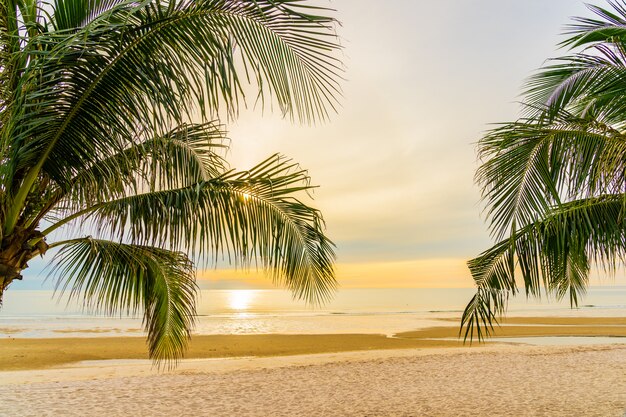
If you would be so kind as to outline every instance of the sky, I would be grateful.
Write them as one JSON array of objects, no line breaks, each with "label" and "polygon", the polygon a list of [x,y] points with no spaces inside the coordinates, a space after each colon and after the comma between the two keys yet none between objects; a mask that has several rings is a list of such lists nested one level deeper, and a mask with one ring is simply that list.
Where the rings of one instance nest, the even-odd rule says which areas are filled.
[{"label": "sky", "polygon": [[[591,14],[580,0],[525,1],[479,0],[450,1],[395,0],[384,2],[368,0],[337,0],[325,3],[336,9],[346,71],[342,106],[327,124],[311,127],[295,125],[275,114],[248,111],[230,129],[232,151],[227,157],[235,167],[247,167],[278,150],[309,170],[313,183],[319,185],[313,204],[323,210],[327,224],[327,232],[337,245],[338,279],[341,287],[469,287],[474,284],[464,263],[490,246],[491,242],[482,213],[479,189],[474,185],[473,174],[478,165],[474,145],[492,123],[514,120],[519,116],[519,95],[524,80],[548,59],[560,53],[556,46],[570,17]],[[201,276],[216,282],[222,279],[227,287],[242,276],[236,271],[202,271]],[[262,287],[265,281],[253,273],[246,280]]]},{"label": "sky", "polygon": [[[235,169],[246,169],[277,151],[290,157],[309,170],[313,183],[319,185],[311,204],[321,209],[327,223],[327,233],[337,246],[337,276],[340,288],[413,287],[470,287],[474,284],[464,263],[491,245],[478,190],[472,179],[478,165],[474,145],[492,123],[515,120],[519,115],[519,95],[524,80],[548,59],[563,53],[556,46],[570,17],[591,15],[581,0],[437,0],[392,0],[385,2],[370,0],[317,1],[332,8],[341,25],[337,30],[343,49],[341,56],[346,68],[340,109],[327,123],[310,126],[296,125],[278,114],[251,108],[242,111],[238,120],[228,126],[231,145],[227,158]],[[211,288],[268,288],[273,284],[259,274],[220,269],[199,270],[200,286]]]}]

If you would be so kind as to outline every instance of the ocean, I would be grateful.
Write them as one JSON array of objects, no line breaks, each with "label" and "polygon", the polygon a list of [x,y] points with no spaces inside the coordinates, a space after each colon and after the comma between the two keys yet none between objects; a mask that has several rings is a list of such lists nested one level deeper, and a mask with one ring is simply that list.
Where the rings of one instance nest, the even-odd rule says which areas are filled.
[{"label": "ocean", "polygon": [[[268,333],[293,334],[377,333],[386,335],[442,324],[437,318],[460,318],[463,309],[474,293],[474,289],[344,289],[338,291],[332,301],[321,307],[309,306],[302,301],[294,300],[287,290],[200,290],[197,308],[198,315],[194,334],[264,334]],[[84,310],[79,303],[67,303],[66,299],[55,298],[52,291],[8,290],[0,312],[0,338],[15,337],[83,337],[106,336],[136,336],[143,334],[141,317],[108,317]],[[571,309],[567,301],[526,299],[523,294],[510,300],[508,312],[509,316],[623,316],[626,312],[626,286],[591,287],[577,309]],[[447,325],[458,325],[458,322],[450,321]]]}]

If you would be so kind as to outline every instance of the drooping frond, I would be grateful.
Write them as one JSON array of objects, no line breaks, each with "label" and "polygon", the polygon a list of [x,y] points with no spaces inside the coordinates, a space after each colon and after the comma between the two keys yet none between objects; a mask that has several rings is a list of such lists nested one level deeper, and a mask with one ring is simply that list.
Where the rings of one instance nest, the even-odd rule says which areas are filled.
[{"label": "drooping frond", "polygon": [[[17,6],[15,0],[6,0],[0,3],[0,155],[4,160],[8,152],[11,138],[6,133],[6,126],[11,123],[10,119],[12,113],[15,109],[15,98],[19,78],[20,64],[22,58],[19,52],[19,45],[20,41],[19,36],[17,16]],[[0,179],[4,179],[4,171],[3,175]],[[6,165],[5,161],[2,165]]]},{"label": "drooping frond", "polygon": [[576,22],[567,26],[566,34],[572,35],[560,44],[568,46],[573,48],[601,42],[611,42],[615,40],[620,40],[622,41],[626,39],[626,8],[623,3],[616,1],[609,0],[608,2],[614,11],[596,5],[588,4],[587,7],[599,18],[581,17],[575,17],[572,19]]},{"label": "drooping frond", "polygon": [[499,239],[515,224],[525,224],[534,220],[538,214],[546,211],[553,204],[558,201],[558,194],[549,165],[550,144],[552,137],[550,132],[530,130],[526,135],[520,128],[534,126],[523,123],[514,123],[494,130],[484,137],[479,144],[481,157],[488,158],[476,173],[476,181],[481,185],[484,199],[490,204],[488,214],[491,218],[491,228]]},{"label": "drooping frond", "polygon": [[561,44],[579,50],[552,61],[528,81],[524,108],[527,118],[507,124],[488,133],[479,143],[479,153],[484,162],[477,172],[476,179],[482,187],[491,220],[491,227],[500,242],[468,263],[477,286],[477,294],[467,306],[463,318],[466,339],[488,335],[497,316],[505,311],[507,297],[517,292],[516,275],[522,276],[527,296],[539,296],[543,292],[562,298],[568,295],[572,306],[576,305],[579,297],[586,289],[590,266],[594,262],[611,271],[625,261],[626,243],[624,212],[626,205],[626,61],[626,2],[609,0],[610,9],[590,5],[595,18],[575,18],[576,23],[568,28],[569,37]]},{"label": "drooping frond", "polygon": [[231,172],[182,188],[149,192],[102,203],[82,212],[85,218],[94,221],[100,230],[109,231],[115,238],[143,245],[165,245],[176,250],[188,250],[216,261],[221,253],[235,264],[248,265],[252,262],[259,262],[280,282],[292,290],[295,296],[316,304],[326,300],[335,288],[333,243],[323,234],[324,225],[321,213],[298,200],[298,196],[312,187],[306,172],[290,161],[274,155],[247,172]]},{"label": "drooping frond", "polygon": [[203,124],[184,124],[161,136],[148,138],[141,136],[135,139],[133,144],[118,154],[99,160],[95,160],[88,168],[75,176],[71,181],[67,190],[51,187],[53,191],[44,196],[37,196],[41,202],[33,212],[27,224],[33,224],[45,219],[53,223],[58,221],[70,213],[79,211],[98,203],[136,193],[142,190],[150,190],[186,186],[220,175],[226,170],[226,163],[218,152],[226,148],[224,133],[221,126],[211,123]]},{"label": "drooping frond", "polygon": [[51,245],[63,245],[56,272],[74,297],[86,293],[86,306],[111,312],[144,310],[151,355],[158,359],[179,359],[192,322],[194,294],[191,254],[201,260],[225,258],[238,265],[261,264],[299,297],[316,303],[326,298],[334,288],[334,244],[324,235],[322,214],[297,199],[311,188],[305,171],[279,157],[271,158],[247,172],[230,171],[222,156],[226,132],[217,120],[222,116],[236,117],[239,108],[249,104],[277,107],[286,116],[304,123],[322,120],[336,108],[342,68],[336,56],[339,46],[330,10],[301,0],[85,0],[7,0],[0,3],[0,215],[1,268],[10,273],[0,276],[0,296],[32,258],[47,251],[52,232],[79,219],[98,227],[98,239],[81,237]]},{"label": "drooping frond", "polygon": [[626,108],[626,101],[622,95],[625,87],[624,78],[626,74],[626,51],[621,49],[614,50],[604,45],[595,48],[595,54],[577,54],[570,57],[557,59],[555,64],[542,68],[539,73],[528,81],[527,101],[534,104],[545,104],[551,112],[566,110],[582,117],[592,117],[618,127],[623,127],[626,123],[623,112]]},{"label": "drooping frond", "polygon": [[614,270],[617,260],[624,261],[626,253],[626,199],[622,193],[579,200],[563,204],[538,221],[515,231],[511,237],[500,242],[467,263],[478,288],[476,295],[465,309],[462,322],[466,329],[465,336],[471,339],[475,333],[480,338],[489,333],[496,313],[502,313],[509,295],[517,293],[516,273],[522,276],[527,296],[540,296],[542,292],[553,295],[558,299],[568,295],[572,306],[577,305],[579,295],[586,291],[591,259],[609,271]]},{"label": "drooping frond", "polygon": [[460,332],[463,336],[464,340],[472,342],[475,336],[480,341],[491,334],[494,328],[494,324],[498,324],[498,317],[504,313],[507,303],[509,294],[505,291],[485,286],[479,288],[466,307],[462,315]]},{"label": "drooping frond", "polygon": [[563,111],[553,116],[542,118],[531,118],[504,125],[488,133],[478,144],[479,153],[484,162],[477,171],[476,180],[482,188],[483,196],[488,204],[488,214],[491,218],[491,226],[496,236],[500,239],[515,225],[521,227],[540,219],[562,201],[567,201],[609,193],[624,192],[623,178],[626,167],[626,161],[623,156],[626,152],[626,137],[611,127],[591,119],[580,118]]},{"label": "drooping frond", "polygon": [[53,5],[53,14],[49,20],[53,30],[57,32],[68,31],[75,31],[80,29],[101,15],[117,6],[128,2],[128,0],[54,0]]},{"label": "drooping frond", "polygon": [[55,260],[56,264],[52,272],[57,278],[57,289],[64,291],[69,290],[70,298],[82,298],[87,309],[103,312],[110,315],[142,313],[144,318],[144,326],[147,333],[150,357],[158,361],[176,361],[183,356],[195,318],[195,300],[197,287],[192,263],[185,254],[147,246],[133,245],[94,239],[89,237],[57,243],[62,247]]}]

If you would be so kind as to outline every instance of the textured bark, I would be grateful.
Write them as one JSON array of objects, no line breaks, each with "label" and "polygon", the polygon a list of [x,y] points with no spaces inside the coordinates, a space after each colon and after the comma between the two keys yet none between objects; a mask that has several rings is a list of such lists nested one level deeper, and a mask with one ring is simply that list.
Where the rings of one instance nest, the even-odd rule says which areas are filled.
[{"label": "textured bark", "polygon": [[[13,280],[21,280],[22,278],[21,274],[22,268],[12,265],[10,265],[9,261],[2,260],[0,263],[0,306],[2,305],[4,293]],[[0,254],[0,259],[2,259],[2,254]]]},{"label": "textured bark", "polygon": [[2,303],[4,294],[6,290],[13,281],[22,279],[21,272],[28,267],[27,262],[35,256],[44,254],[48,247],[43,236],[39,231],[17,228],[12,234],[3,239],[0,252],[0,306]]}]

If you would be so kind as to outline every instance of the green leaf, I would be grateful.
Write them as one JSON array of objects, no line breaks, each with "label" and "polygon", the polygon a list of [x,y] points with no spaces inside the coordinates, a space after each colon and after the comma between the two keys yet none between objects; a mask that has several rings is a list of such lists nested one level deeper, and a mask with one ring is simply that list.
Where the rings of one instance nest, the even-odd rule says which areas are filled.
[{"label": "green leaf", "polygon": [[173,249],[199,253],[201,258],[218,261],[223,254],[235,265],[244,266],[258,262],[271,274],[274,279],[293,291],[295,296],[313,303],[321,303],[328,299],[336,287],[334,275],[334,245],[324,234],[324,224],[321,212],[301,202],[298,197],[312,188],[307,173],[289,160],[275,154],[247,172],[232,172],[181,188],[149,192],[120,198],[95,205],[78,213],[95,223],[97,229],[118,239],[142,245],[166,245]]},{"label": "green leaf", "polygon": [[571,306],[576,306],[580,295],[584,294],[587,286],[591,259],[610,273],[615,270],[616,260],[624,261],[626,253],[624,242],[626,238],[626,226],[624,219],[626,196],[622,194],[614,194],[569,202],[555,208],[542,219],[517,230],[513,236],[500,242],[476,258],[469,261],[468,265],[477,286],[477,293],[465,309],[461,325],[466,327],[465,337],[472,337],[476,331],[479,338],[488,333],[494,316],[504,312],[505,299],[517,292],[515,276],[517,272],[523,277],[526,296],[539,297],[542,292],[553,295],[559,300],[568,294]]},{"label": "green leaf", "polygon": [[138,126],[151,131],[150,136],[163,135],[162,127],[182,123],[198,114],[216,113],[220,107],[234,115],[243,97],[242,80],[249,78],[258,88],[261,95],[270,94],[285,114],[295,114],[304,121],[323,119],[336,100],[340,70],[332,52],[339,48],[333,41],[334,18],[305,14],[298,1],[260,1],[238,2],[205,0],[192,2],[182,1],[170,2],[167,6],[156,3],[122,3],[75,32],[54,32],[38,36],[29,50],[32,62],[24,71],[19,106],[29,111],[18,114],[7,132],[17,146],[13,155],[15,175],[24,170],[42,171],[60,184],[67,182],[77,172],[85,170],[93,157],[104,158],[121,152],[138,133]]},{"label": "green leaf", "polygon": [[176,361],[183,356],[195,318],[195,299],[197,290],[193,265],[185,254],[147,246],[133,245],[94,239],[88,237],[56,243],[63,246],[55,259],[56,265],[52,272],[57,278],[57,288],[63,292],[69,288],[71,298],[83,298],[85,308],[110,314],[133,314],[141,311],[144,317],[144,327],[148,334],[149,356],[158,362],[163,360]]},{"label": "green leaf", "polygon": [[[336,56],[340,48],[331,11],[302,0],[55,0],[46,4],[33,0],[8,0],[0,5],[0,239],[13,252],[0,254],[26,267],[28,260],[47,251],[45,237],[66,224],[65,232],[81,238],[53,244],[64,246],[57,271],[75,298],[87,294],[87,306],[110,312],[143,310],[153,358],[180,359],[190,327],[193,307],[192,266],[188,256],[204,261],[226,258],[236,265],[261,265],[297,296],[316,303],[326,299],[335,288],[333,243],[325,236],[321,213],[298,200],[311,189],[306,172],[293,163],[275,156],[247,172],[232,172],[223,157],[228,146],[219,117],[234,118],[250,93],[258,104],[279,108],[283,115],[302,122],[323,121],[337,105],[343,68]],[[101,239],[84,238],[83,226],[98,225],[105,237]],[[3,289],[8,281],[0,276]]]}]

